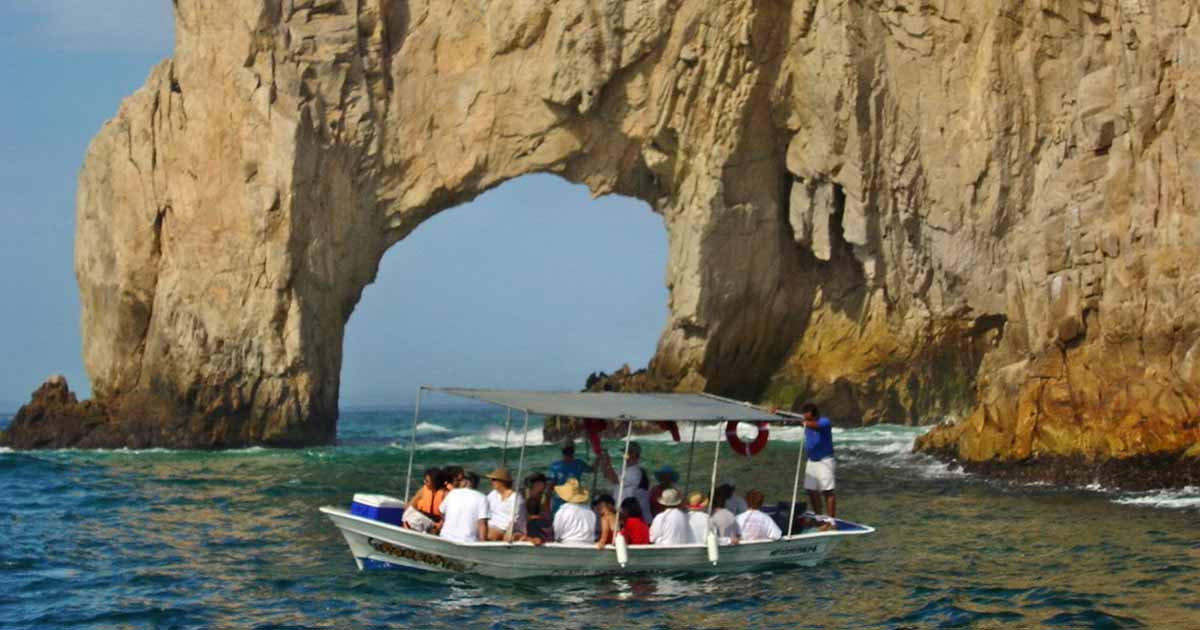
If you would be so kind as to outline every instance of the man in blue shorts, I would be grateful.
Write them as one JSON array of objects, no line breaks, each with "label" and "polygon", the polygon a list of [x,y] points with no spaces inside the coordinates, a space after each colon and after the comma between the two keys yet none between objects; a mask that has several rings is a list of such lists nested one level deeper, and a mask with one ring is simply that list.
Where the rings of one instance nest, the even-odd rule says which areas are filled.
[{"label": "man in blue shorts", "polygon": [[805,427],[805,448],[807,459],[804,484],[807,491],[811,508],[818,515],[823,511],[829,518],[836,518],[835,477],[835,463],[831,421],[826,417],[820,417],[817,405],[808,402],[801,409],[803,418],[801,422]]},{"label": "man in blue shorts", "polygon": [[561,449],[562,459],[552,463],[549,468],[550,495],[552,500],[552,512],[556,512],[564,502],[553,490],[555,486],[560,486],[566,484],[567,480],[573,478],[579,481],[583,486],[585,473],[589,472],[590,468],[586,462],[575,459],[575,448],[573,440],[567,439]]}]

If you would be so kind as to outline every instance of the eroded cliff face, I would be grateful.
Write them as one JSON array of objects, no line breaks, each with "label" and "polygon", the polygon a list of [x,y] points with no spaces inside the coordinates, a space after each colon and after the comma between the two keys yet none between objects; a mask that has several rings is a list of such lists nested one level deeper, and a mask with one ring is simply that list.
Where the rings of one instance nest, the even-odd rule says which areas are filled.
[{"label": "eroded cliff face", "polygon": [[160,65],[93,141],[80,179],[76,264],[84,305],[85,358],[96,396],[120,419],[150,413],[190,445],[301,444],[333,439],[344,325],[384,252],[428,218],[521,173],[553,172],[602,194],[617,192],[644,200],[665,218],[669,241],[670,316],[650,371],[680,387],[788,403],[810,397],[846,418],[916,422],[963,415],[962,423],[933,432],[927,446],[976,461],[1050,454],[1115,457],[1182,450],[1200,439],[1200,277],[1194,265],[1200,173],[1196,126],[1200,20],[1198,0],[950,1],[478,0],[178,0],[176,56]]}]

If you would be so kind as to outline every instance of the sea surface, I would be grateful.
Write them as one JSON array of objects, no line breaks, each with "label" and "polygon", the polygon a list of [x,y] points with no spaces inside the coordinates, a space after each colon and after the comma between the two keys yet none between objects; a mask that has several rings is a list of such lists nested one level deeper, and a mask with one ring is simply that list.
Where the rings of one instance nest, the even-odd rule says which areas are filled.
[{"label": "sea surface", "polygon": [[[360,491],[403,495],[411,409],[344,411],[337,446],[299,450],[249,449],[214,453],[164,450],[87,452],[70,450],[29,453],[0,451],[0,628],[628,628],[1001,628],[1200,628],[1200,488],[1126,495],[1096,487],[1068,489],[996,483],[957,473],[909,450],[922,429],[888,426],[837,430],[839,516],[876,526],[876,535],[847,540],[819,567],[717,576],[678,575],[504,582],[462,576],[417,578],[392,572],[359,573],[338,531],[316,511],[322,505],[345,505]],[[437,407],[423,411],[415,467],[454,463],[486,472],[503,458],[504,414],[493,409]],[[761,487],[771,501],[789,499],[797,446],[795,429],[775,430],[766,451],[750,459],[722,449],[720,477],[735,479],[740,492]],[[684,428],[684,444],[669,443],[663,435],[642,437],[645,465],[687,469],[689,431]],[[544,469],[557,455],[557,445],[542,445],[539,418],[530,425],[527,468]],[[710,429],[696,448],[692,487],[706,485],[716,437]],[[515,430],[509,445],[520,444],[521,430]]]}]

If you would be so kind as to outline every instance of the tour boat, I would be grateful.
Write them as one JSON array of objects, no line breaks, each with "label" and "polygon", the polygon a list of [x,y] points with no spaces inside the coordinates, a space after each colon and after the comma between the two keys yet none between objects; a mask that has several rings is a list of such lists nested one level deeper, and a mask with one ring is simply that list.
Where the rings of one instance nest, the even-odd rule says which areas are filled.
[{"label": "tour boat", "polygon": [[[548,576],[586,576],[670,572],[746,571],[778,565],[813,566],[823,560],[843,537],[874,533],[872,527],[838,519],[833,527],[796,529],[796,499],[805,464],[803,445],[799,445],[792,496],[782,528],[785,534],[778,540],[720,544],[712,533],[704,543],[681,545],[629,545],[618,535],[616,543],[598,550],[595,544],[544,543],[538,547],[529,542],[456,542],[403,527],[396,516],[406,501],[374,496],[375,504],[393,507],[362,510],[328,506],[320,508],[341,531],[360,570],[393,568],[430,572],[473,574],[506,579]],[[745,403],[707,394],[661,394],[598,392],[569,393],[422,387],[418,394],[410,445],[406,492],[411,493],[413,460],[422,394],[429,390],[498,404],[509,409],[506,431],[511,428],[512,411],[524,413],[524,435],[528,435],[529,414],[587,418],[590,436],[597,447],[604,423],[626,424],[625,449],[627,455],[634,421],[660,422],[678,436],[678,423],[691,423],[693,453],[697,429],[712,426],[740,453],[750,454],[763,446],[769,424],[796,422],[793,414],[769,412]],[[738,422],[751,422],[759,426],[759,439],[748,445],[735,436]],[[714,495],[722,441],[714,448],[709,497]],[[523,479],[526,444],[523,438],[516,480]],[[624,487],[624,466],[617,491]]]}]

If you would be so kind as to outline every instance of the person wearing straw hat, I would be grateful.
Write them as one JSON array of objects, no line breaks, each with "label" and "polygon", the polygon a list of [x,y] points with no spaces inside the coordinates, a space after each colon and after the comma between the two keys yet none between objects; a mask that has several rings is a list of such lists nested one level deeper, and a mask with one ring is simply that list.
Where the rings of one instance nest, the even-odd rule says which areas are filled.
[{"label": "person wearing straw hat", "polygon": [[650,490],[649,497],[650,508],[653,516],[665,510],[659,499],[665,490],[673,487],[679,480],[679,474],[669,465],[665,465],[654,472],[654,477],[658,483]]},{"label": "person wearing straw hat", "polygon": [[553,527],[556,541],[564,543],[592,543],[595,538],[597,519],[595,512],[588,507],[590,497],[587,489],[581,486],[579,480],[573,477],[567,479],[565,483],[555,486],[554,490],[557,496],[564,502],[554,516]]},{"label": "person wearing straw hat", "polygon": [[659,502],[665,509],[655,516],[650,527],[650,540],[652,544],[661,545],[683,545],[691,543],[691,533],[687,517],[679,508],[683,501],[678,490],[674,488],[668,488],[661,494]]},{"label": "person wearing straw hat", "polygon": [[[575,445],[573,439],[567,438],[563,443],[561,449],[562,458],[552,463],[549,468],[548,475],[551,488],[564,484],[571,478],[575,478],[582,483],[586,474],[592,470],[587,462],[575,458]],[[563,502],[557,496],[553,496],[551,508],[552,512],[556,512]]]},{"label": "person wearing straw hat", "polygon": [[[507,467],[500,467],[487,475],[494,489],[487,495],[488,510],[489,514],[487,540],[492,541],[511,540],[526,540],[527,528],[527,516],[524,503],[513,487],[513,480]],[[509,534],[510,523],[512,527],[511,538]]]},{"label": "person wearing straw hat", "polygon": [[691,543],[696,544],[705,544],[710,526],[709,515],[707,511],[708,501],[704,494],[700,492],[692,492],[688,497],[687,512],[688,523],[691,534]]}]

